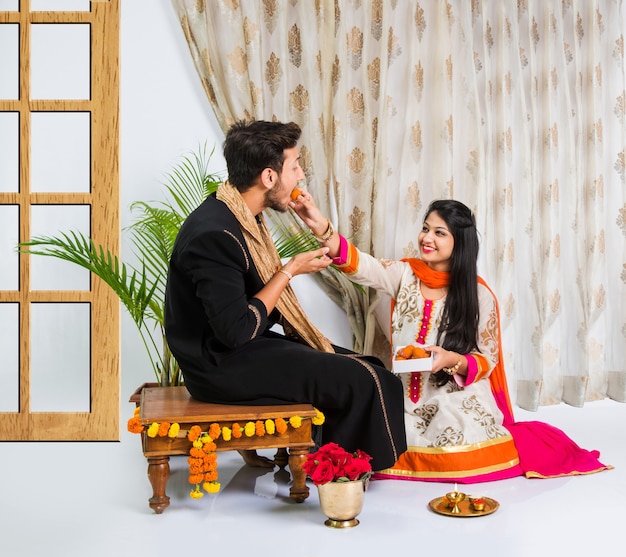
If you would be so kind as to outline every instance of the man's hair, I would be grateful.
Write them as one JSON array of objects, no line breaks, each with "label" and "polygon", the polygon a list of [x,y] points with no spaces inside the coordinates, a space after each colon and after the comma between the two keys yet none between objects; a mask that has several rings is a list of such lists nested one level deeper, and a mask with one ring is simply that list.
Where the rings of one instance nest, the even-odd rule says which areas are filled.
[{"label": "man's hair", "polygon": [[258,178],[264,169],[270,168],[281,174],[284,161],[284,150],[295,147],[301,135],[301,129],[295,122],[283,123],[258,120],[259,121],[239,121],[233,124],[228,131],[223,146],[223,151],[227,166],[229,182],[241,192],[248,190]]}]

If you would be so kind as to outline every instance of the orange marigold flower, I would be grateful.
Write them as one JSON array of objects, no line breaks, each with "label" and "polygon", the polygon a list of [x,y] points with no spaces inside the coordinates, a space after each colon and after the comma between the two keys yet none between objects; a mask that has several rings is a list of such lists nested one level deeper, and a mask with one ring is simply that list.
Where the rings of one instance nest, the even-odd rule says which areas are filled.
[{"label": "orange marigold flower", "polygon": [[279,434],[284,434],[287,430],[287,422],[282,418],[278,418],[275,420],[276,430]]},{"label": "orange marigold flower", "polygon": [[217,448],[215,443],[211,441],[212,442],[208,442],[203,445],[203,453],[210,453],[214,452]]},{"label": "orange marigold flower", "polygon": [[239,423],[233,423],[232,428],[232,436],[237,439],[241,437],[242,435],[242,429]]},{"label": "orange marigold flower", "polygon": [[212,453],[204,455],[203,461],[205,465],[206,466],[211,467],[215,467],[215,466],[217,462],[217,457],[216,453]]},{"label": "orange marigold flower", "polygon": [[257,436],[261,437],[265,435],[265,426],[263,421],[261,420],[257,420],[255,424],[255,432]]},{"label": "orange marigold flower", "polygon": [[201,426],[195,425],[193,426],[192,426],[188,432],[187,436],[189,440],[193,442],[193,441],[197,440],[200,435],[202,431],[200,427]]},{"label": "orange marigold flower", "polygon": [[202,450],[202,449],[195,447],[191,447],[189,451],[189,453],[192,457],[201,458],[202,458],[203,454],[204,454]]},{"label": "orange marigold flower", "polygon": [[271,419],[267,419],[265,422],[265,429],[267,433],[267,434],[272,435],[275,433],[276,429],[274,421]]},{"label": "orange marigold flower", "polygon": [[[191,476],[202,475],[204,471],[203,468],[202,464],[198,464],[200,465],[190,465],[189,468],[189,472]],[[196,483],[198,482],[193,482]]]},{"label": "orange marigold flower", "polygon": [[232,433],[233,433],[231,429],[225,426],[225,427],[222,428],[222,437],[224,441],[230,441],[232,437]]},{"label": "orange marigold flower", "polygon": [[205,472],[204,477],[205,482],[212,482],[218,479],[218,475],[217,471],[213,470],[211,471]]},{"label": "orange marigold flower", "polygon": [[140,433],[144,430],[144,426],[142,425],[139,417],[137,416],[136,416],[128,420],[128,422],[127,427],[129,432],[134,433]]},{"label": "orange marigold flower", "polygon": [[292,416],[289,420],[289,424],[295,429],[301,427],[302,423],[302,418],[299,416]]},{"label": "orange marigold flower", "polygon": [[255,423],[253,422],[247,422],[244,428],[244,432],[247,437],[252,437],[255,433]]},{"label": "orange marigold flower", "polygon": [[176,438],[177,437],[180,430],[180,425],[177,423],[173,423],[170,427],[168,434],[168,437],[172,438]]},{"label": "orange marigold flower", "polygon": [[159,424],[155,422],[148,427],[147,434],[149,437],[153,438],[157,436],[159,429]]},{"label": "orange marigold flower", "polygon": [[189,483],[194,484],[198,484],[202,482],[203,480],[203,475],[204,474],[201,473],[197,474],[191,474],[188,479]]},{"label": "orange marigold flower", "polygon": [[208,433],[210,437],[214,440],[218,438],[220,436],[221,430],[220,426],[218,423],[214,423],[210,425]]},{"label": "orange marigold flower", "polygon": [[158,435],[159,437],[163,437],[167,436],[168,432],[169,432],[170,424],[169,422],[162,422],[159,426],[158,431]]}]

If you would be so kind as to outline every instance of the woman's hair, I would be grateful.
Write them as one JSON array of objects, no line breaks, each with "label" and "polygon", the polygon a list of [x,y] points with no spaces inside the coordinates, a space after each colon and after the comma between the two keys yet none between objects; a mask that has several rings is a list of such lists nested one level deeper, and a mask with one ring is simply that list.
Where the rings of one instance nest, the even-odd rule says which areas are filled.
[{"label": "woman's hair", "polygon": [[233,124],[228,131],[223,146],[223,151],[227,166],[229,182],[241,192],[248,190],[258,178],[264,169],[270,168],[281,174],[284,161],[284,150],[296,146],[301,134],[301,128],[293,122],[288,123],[274,122],[258,120],[250,122],[240,121]]},{"label": "woman's hair", "polygon": [[[423,221],[434,211],[445,222],[455,241],[450,262],[450,277],[447,296],[436,343],[447,349],[464,355],[477,350],[479,311],[477,281],[477,262],[479,246],[479,240],[474,216],[467,206],[457,200],[434,200],[428,208]],[[444,384],[451,378],[446,372],[440,371],[434,375],[439,385]]]}]

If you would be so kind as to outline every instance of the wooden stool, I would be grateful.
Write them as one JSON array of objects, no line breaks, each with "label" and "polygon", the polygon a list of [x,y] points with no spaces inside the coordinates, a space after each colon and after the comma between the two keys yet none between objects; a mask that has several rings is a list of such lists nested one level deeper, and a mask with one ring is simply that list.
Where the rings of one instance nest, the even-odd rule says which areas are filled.
[{"label": "wooden stool", "polygon": [[[140,421],[146,427],[155,422],[179,423],[182,432],[186,432],[194,425],[199,425],[205,432],[213,422],[231,428],[234,422],[242,426],[251,421],[281,418],[288,419],[296,415],[302,417],[302,426],[296,429],[290,426],[284,434],[277,433],[249,437],[243,436],[226,441],[220,436],[216,441],[217,451],[250,450],[277,448],[275,463],[282,467],[289,466],[293,482],[290,488],[290,497],[300,504],[310,495],[302,465],[312,443],[312,419],[317,413],[310,404],[248,406],[206,403],[192,399],[185,386],[177,387],[152,387],[142,388],[140,400]],[[174,438],[164,437],[150,437],[143,431],[142,436],[143,452],[148,461],[148,476],[153,489],[153,495],[149,500],[149,506],[159,515],[169,506],[169,498],[165,492],[170,473],[169,460],[170,455],[188,455],[191,444],[186,435]]]}]

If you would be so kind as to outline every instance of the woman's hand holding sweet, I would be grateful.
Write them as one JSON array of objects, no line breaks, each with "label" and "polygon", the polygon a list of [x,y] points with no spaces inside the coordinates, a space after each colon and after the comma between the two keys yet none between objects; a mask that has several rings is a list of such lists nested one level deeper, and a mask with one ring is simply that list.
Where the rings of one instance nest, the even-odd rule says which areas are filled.
[{"label": "woman's hand holding sweet", "polygon": [[[325,218],[315,203],[312,196],[307,191],[296,188],[292,193],[292,200],[289,204],[290,206],[316,236],[320,236],[328,229],[329,219]],[[300,195],[295,195],[297,193]]]}]

